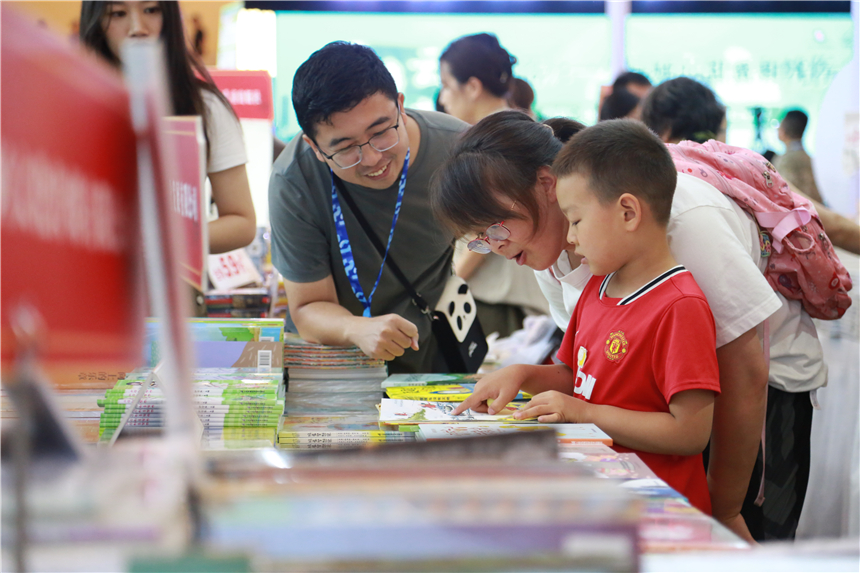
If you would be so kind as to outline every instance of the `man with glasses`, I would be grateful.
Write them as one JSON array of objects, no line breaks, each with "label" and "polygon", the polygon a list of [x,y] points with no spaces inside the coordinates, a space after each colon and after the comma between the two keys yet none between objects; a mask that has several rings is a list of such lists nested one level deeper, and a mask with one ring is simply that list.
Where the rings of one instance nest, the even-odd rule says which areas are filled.
[{"label": "man with glasses", "polygon": [[[405,109],[392,77],[376,54],[366,46],[337,42],[324,46],[299,67],[293,81],[292,101],[302,132],[289,143],[274,164],[269,189],[273,264],[284,277],[290,312],[287,326],[305,339],[331,345],[357,345],[369,356],[389,360],[389,372],[441,372],[447,370],[431,331],[430,318],[421,312],[385,262],[393,260],[432,308],[438,300],[451,273],[454,237],[437,223],[430,208],[428,194],[429,180],[467,124],[445,114]],[[372,243],[343,195],[348,193],[384,249],[382,253]]]}]

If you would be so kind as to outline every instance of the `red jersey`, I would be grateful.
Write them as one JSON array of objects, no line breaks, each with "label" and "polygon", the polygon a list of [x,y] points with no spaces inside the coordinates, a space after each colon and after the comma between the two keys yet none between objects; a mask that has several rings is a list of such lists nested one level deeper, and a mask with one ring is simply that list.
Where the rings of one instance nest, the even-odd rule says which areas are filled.
[{"label": "red jersey", "polygon": [[[590,278],[578,302],[557,356],[575,372],[574,396],[590,402],[643,412],[669,412],[669,402],[675,393],[693,388],[720,392],[714,319],[704,295],[689,272],[681,265],[667,271],[632,294],[622,299],[606,297],[605,291],[613,275]],[[711,514],[711,504],[701,454],[690,456],[648,453],[617,446],[616,451],[636,453],[661,478],[703,512]]]}]

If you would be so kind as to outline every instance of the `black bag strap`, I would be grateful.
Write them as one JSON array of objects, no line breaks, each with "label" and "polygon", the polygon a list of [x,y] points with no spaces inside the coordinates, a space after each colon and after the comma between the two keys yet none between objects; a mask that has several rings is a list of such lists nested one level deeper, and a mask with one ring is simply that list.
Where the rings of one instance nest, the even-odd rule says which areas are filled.
[{"label": "black bag strap", "polygon": [[[370,226],[363,214],[358,208],[352,197],[347,191],[341,179],[335,175],[332,175],[335,186],[348,205],[364,231],[381,256],[385,255],[385,247]],[[426,301],[414,288],[400,269],[389,252],[387,259],[387,264],[395,276],[404,287],[410,295],[414,304],[425,314],[432,317],[432,310]]]}]

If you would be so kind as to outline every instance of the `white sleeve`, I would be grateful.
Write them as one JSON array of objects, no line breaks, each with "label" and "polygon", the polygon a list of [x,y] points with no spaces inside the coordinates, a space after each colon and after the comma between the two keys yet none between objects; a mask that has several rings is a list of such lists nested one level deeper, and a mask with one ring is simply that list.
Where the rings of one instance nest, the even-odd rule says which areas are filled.
[{"label": "white sleeve", "polygon": [[215,173],[247,163],[247,154],[241,125],[231,110],[226,106],[222,100],[208,90],[202,89],[202,95],[207,111],[207,122],[209,146],[207,173]]},{"label": "white sleeve", "polygon": [[570,321],[571,313],[567,311],[565,305],[563,287],[562,283],[554,277],[551,268],[541,271],[535,271],[538,284],[544,296],[548,300],[550,314],[556,324],[561,330],[566,331]]},{"label": "white sleeve", "polygon": [[781,303],[755,262],[753,250],[758,248],[758,236],[752,236],[744,226],[749,221],[743,221],[734,209],[704,205],[686,211],[672,218],[668,228],[670,248],[677,261],[682,264],[691,272],[707,299],[715,318],[717,347],[723,346],[759,324],[780,308]]}]

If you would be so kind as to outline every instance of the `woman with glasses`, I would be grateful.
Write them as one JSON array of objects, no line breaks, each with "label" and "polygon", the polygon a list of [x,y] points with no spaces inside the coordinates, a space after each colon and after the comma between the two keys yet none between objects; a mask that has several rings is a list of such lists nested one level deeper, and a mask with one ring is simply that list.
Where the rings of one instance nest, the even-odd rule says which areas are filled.
[{"label": "woman with glasses", "polygon": [[[709,453],[709,484],[714,516],[746,540],[793,536],[798,505],[779,492],[764,495],[764,514],[793,516],[783,524],[762,520],[762,509],[753,504],[761,482],[757,476],[750,480],[756,461],[764,419],[768,373],[776,380],[799,376],[817,386],[826,375],[818,343],[796,306],[773,292],[760,270],[762,256],[757,225],[741,208],[710,185],[685,173],[679,173],[668,228],[670,247],[675,259],[692,273],[707,298],[715,320],[721,393],[716,403]],[[561,119],[538,124],[520,112],[500,112],[486,118],[466,132],[437,174],[430,194],[436,216],[458,234],[478,233],[472,248],[497,253],[535,270],[557,325],[566,328],[581,291],[592,274],[567,242],[568,223],[557,206],[552,162],[564,143],[580,126]],[[519,388],[519,369],[514,366],[487,375],[460,408],[487,409],[486,400],[493,397],[493,409],[508,402]],[[768,417],[768,452],[780,450],[781,421]],[[767,318],[770,333],[770,363],[765,362],[759,332]],[[794,351],[800,347],[818,349],[807,356]],[[806,482],[798,478],[798,493]],[[787,476],[769,476],[778,481]]]},{"label": "woman with glasses", "polygon": [[[451,43],[440,56],[440,74],[442,87],[438,98],[446,112],[473,125],[490,114],[510,109],[508,99],[514,83],[512,68],[517,59],[505,50],[494,35],[483,33],[459,38]],[[455,272],[470,285],[476,302],[477,313],[485,333],[496,332],[503,338],[521,328],[526,314],[548,314],[548,308],[532,271],[504,258],[477,244],[467,251],[460,242],[455,257]]]},{"label": "woman with glasses", "polygon": [[251,243],[256,235],[256,217],[245,166],[247,159],[241,128],[232,107],[215,85],[203,64],[188,50],[178,3],[169,1],[117,2],[83,1],[81,6],[80,35],[82,43],[117,68],[121,67],[120,46],[128,38],[158,38],[163,45],[166,58],[166,68],[173,114],[202,116],[206,143],[207,173],[212,189],[212,199],[218,210],[218,219],[210,222],[208,228],[210,253],[220,253],[243,247]]}]

